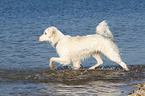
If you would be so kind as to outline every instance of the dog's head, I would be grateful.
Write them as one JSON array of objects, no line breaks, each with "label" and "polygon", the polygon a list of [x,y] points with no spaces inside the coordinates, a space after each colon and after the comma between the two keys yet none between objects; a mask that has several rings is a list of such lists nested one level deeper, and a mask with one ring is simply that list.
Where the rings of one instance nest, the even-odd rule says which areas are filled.
[{"label": "dog's head", "polygon": [[39,41],[44,42],[45,41],[52,42],[53,39],[55,35],[57,28],[55,27],[51,27],[47,28],[44,32],[43,35],[41,35],[38,39]]}]

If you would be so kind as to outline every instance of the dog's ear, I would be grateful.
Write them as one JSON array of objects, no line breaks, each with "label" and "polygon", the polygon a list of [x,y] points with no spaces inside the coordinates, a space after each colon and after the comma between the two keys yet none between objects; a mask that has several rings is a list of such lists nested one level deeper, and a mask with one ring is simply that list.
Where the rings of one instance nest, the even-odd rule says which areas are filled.
[{"label": "dog's ear", "polygon": [[58,30],[54,27],[53,26],[52,35],[55,35],[56,34],[56,30]]},{"label": "dog's ear", "polygon": [[52,34],[53,35],[55,35],[56,31],[57,30],[53,29]]},{"label": "dog's ear", "polygon": [[56,28],[54,26],[51,32],[51,36],[48,38],[52,38],[50,37],[55,36],[56,32]]}]

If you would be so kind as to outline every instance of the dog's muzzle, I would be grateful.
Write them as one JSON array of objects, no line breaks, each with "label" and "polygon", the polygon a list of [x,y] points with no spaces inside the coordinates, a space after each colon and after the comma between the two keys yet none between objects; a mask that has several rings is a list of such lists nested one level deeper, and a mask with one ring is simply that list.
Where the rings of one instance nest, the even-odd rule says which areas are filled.
[{"label": "dog's muzzle", "polygon": [[40,37],[38,37],[39,42],[40,41]]}]

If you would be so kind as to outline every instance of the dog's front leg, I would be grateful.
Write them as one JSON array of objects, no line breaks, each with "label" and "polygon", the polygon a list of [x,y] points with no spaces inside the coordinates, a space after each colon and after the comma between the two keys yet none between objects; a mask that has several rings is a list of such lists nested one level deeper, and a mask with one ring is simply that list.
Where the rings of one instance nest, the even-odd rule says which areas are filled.
[{"label": "dog's front leg", "polygon": [[52,70],[56,68],[54,66],[53,63],[54,62],[51,57],[49,65]]},{"label": "dog's front leg", "polygon": [[55,68],[53,64],[53,62],[56,62],[64,65],[68,65],[70,62],[70,61],[65,59],[56,57],[52,57],[50,60],[50,61],[49,65],[51,69],[54,69]]}]

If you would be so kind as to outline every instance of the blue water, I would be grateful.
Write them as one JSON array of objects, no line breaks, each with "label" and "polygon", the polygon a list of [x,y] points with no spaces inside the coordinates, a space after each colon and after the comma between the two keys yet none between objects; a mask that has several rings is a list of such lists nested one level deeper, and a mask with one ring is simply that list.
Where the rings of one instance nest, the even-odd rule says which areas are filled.
[{"label": "blue water", "polygon": [[[87,80],[87,85],[78,85],[74,87],[77,84],[66,84],[57,80],[55,82],[51,82],[51,78],[53,72],[49,71],[48,72],[50,76],[49,79],[45,79],[47,82],[38,82],[40,80],[44,80],[39,78],[42,76],[33,76],[34,75],[41,75],[45,77],[42,70],[50,70],[48,65],[50,57],[58,56],[55,50],[49,43],[45,42],[39,42],[37,39],[43,32],[46,28],[52,26],[56,26],[63,34],[74,36],[79,35],[81,36],[95,33],[95,28],[102,20],[107,20],[109,26],[115,38],[115,43],[119,46],[121,56],[124,62],[126,62],[129,68],[132,68],[133,75],[139,68],[142,72],[139,76],[142,74],[145,74],[145,67],[143,66],[145,63],[145,13],[145,0],[0,0],[0,71],[1,76],[0,79],[0,95],[49,95],[60,95],[58,94],[67,95],[82,95],[86,94],[99,95],[97,96],[104,95],[110,96],[117,95],[127,95],[131,87],[131,84],[135,84],[145,79],[143,78],[139,79],[135,79],[136,74],[131,81],[131,75],[125,84],[125,78],[121,77],[124,82],[117,83],[113,83],[106,80],[102,79],[98,81],[96,78],[93,80]],[[111,70],[117,67],[119,71],[117,74],[122,70],[117,64],[103,57],[104,64],[100,66],[98,70],[102,69],[107,66],[105,70]],[[93,58],[91,58],[83,61],[82,65],[87,68],[97,63]],[[31,82],[39,77],[37,82],[38,83]],[[56,77],[62,75],[57,73]],[[34,79],[27,79],[27,77],[31,77]],[[27,72],[29,72],[29,74],[22,75]],[[58,69],[63,71],[63,68]],[[70,72],[71,73],[66,75],[72,74],[71,70]],[[95,88],[99,87],[100,90]],[[119,78],[119,75],[115,78]],[[24,81],[28,81],[25,84]],[[125,72],[124,74],[129,74]],[[110,77],[112,79],[115,77]],[[125,89],[128,88],[128,90]]]}]

